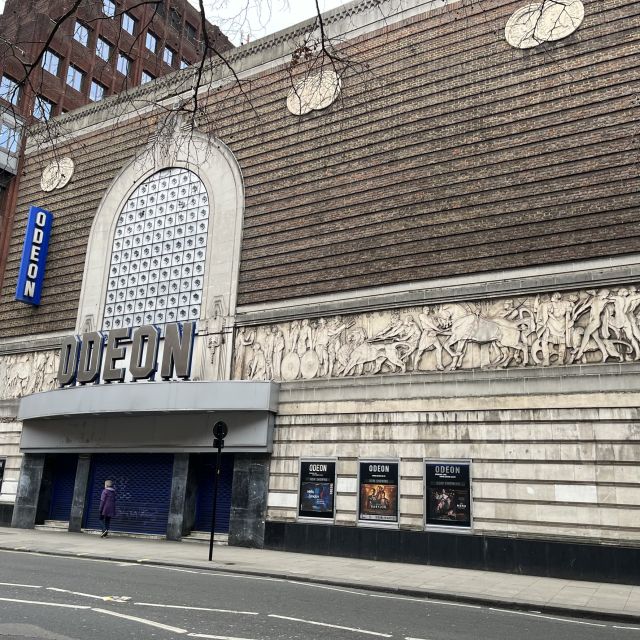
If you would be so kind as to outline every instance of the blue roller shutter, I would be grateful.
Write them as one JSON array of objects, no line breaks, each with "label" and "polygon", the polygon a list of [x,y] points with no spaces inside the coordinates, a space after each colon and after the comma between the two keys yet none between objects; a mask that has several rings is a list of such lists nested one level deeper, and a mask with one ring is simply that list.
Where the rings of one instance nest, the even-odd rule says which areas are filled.
[{"label": "blue roller shutter", "polygon": [[111,531],[165,535],[167,527],[173,467],[173,454],[97,454],[92,457],[89,491],[85,520],[85,529],[100,529],[102,524],[99,518],[100,496],[106,479],[113,480],[116,491],[116,514],[111,523]]},{"label": "blue roller shutter", "polygon": [[[197,492],[196,515],[194,530],[201,531],[210,531],[213,505],[213,484],[215,465],[215,455],[203,454],[194,457],[195,461],[198,487]],[[219,480],[216,514],[216,533],[228,533],[232,493],[233,465],[234,459],[233,454],[222,454],[221,469]]]},{"label": "blue roller shutter", "polygon": [[52,481],[52,487],[51,502],[49,514],[49,519],[54,520],[69,521],[74,489],[78,457],[74,454],[56,456],[51,459]]}]

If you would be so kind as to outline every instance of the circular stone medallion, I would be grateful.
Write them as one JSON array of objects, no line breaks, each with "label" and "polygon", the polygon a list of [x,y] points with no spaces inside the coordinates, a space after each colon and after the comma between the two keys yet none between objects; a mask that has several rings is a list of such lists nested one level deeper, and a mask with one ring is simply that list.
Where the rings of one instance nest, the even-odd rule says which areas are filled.
[{"label": "circular stone medallion", "polygon": [[515,11],[509,19],[505,27],[505,38],[512,47],[524,49],[534,47],[544,42],[560,40],[572,34],[581,24],[584,18],[584,6],[581,0],[546,0],[541,3],[530,4]]},{"label": "circular stone medallion", "polygon": [[287,108],[295,115],[304,115],[314,110],[323,110],[332,104],[339,94],[341,85],[340,78],[332,69],[323,69],[317,72],[309,73],[294,85],[287,98]]},{"label": "circular stone medallion", "polygon": [[298,355],[294,353],[288,353],[283,359],[281,365],[281,374],[283,379],[287,381],[291,381],[296,380],[300,372],[300,359]]},{"label": "circular stone medallion", "polygon": [[48,192],[62,188],[68,184],[74,172],[74,163],[71,158],[67,157],[60,160],[56,160],[47,165],[43,171],[41,178],[41,187],[43,191]]},{"label": "circular stone medallion", "polygon": [[311,379],[317,376],[319,369],[319,359],[315,351],[308,351],[302,356],[301,360],[300,369],[302,377],[306,379]]},{"label": "circular stone medallion", "polygon": [[546,1],[543,5],[542,18],[536,29],[536,37],[541,40],[548,41],[556,41],[564,38],[576,31],[583,21],[585,13],[583,3],[579,0],[555,0],[552,2]]}]

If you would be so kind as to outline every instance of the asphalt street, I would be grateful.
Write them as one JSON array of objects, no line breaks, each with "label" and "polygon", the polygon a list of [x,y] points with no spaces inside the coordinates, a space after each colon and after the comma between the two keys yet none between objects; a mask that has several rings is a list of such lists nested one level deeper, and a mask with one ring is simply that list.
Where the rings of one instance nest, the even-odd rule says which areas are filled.
[{"label": "asphalt street", "polygon": [[258,640],[361,640],[377,638],[391,638],[403,640],[523,640],[544,639],[577,640],[640,639],[640,627],[594,620],[576,619],[391,595],[270,578],[139,564],[0,551],[0,639],[95,640],[190,637],[223,640],[247,639]]}]

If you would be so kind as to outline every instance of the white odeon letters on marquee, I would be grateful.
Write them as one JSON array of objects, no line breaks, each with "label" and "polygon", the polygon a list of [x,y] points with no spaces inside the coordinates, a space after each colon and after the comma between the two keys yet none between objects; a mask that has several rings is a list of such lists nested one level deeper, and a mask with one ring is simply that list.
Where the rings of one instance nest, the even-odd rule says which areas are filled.
[{"label": "white odeon letters on marquee", "polygon": [[105,382],[123,382],[128,379],[133,380],[153,380],[159,368],[162,380],[169,380],[173,378],[188,379],[191,373],[194,340],[196,331],[195,322],[171,323],[164,326],[163,336],[158,326],[145,325],[133,330],[129,327],[114,329],[105,334],[97,331],[85,333],[80,336],[72,335],[64,339],[61,346],[60,362],[57,378],[60,386]]}]

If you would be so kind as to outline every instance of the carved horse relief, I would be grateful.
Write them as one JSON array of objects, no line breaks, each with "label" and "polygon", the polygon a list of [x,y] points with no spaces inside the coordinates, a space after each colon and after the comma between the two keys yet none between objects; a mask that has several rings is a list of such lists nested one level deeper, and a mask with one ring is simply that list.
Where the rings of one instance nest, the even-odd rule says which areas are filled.
[{"label": "carved horse relief", "polygon": [[521,353],[524,365],[528,362],[528,344],[522,340],[522,331],[514,322],[512,326],[506,318],[499,321],[481,316],[479,311],[473,312],[469,307],[455,303],[443,304],[440,312],[443,324],[450,326],[450,335],[443,347],[452,358],[450,369],[454,370],[460,367],[466,351],[467,342],[474,342],[480,344],[488,344],[497,354],[497,359],[491,362],[491,366],[506,366],[511,357],[507,349],[512,349]]}]

